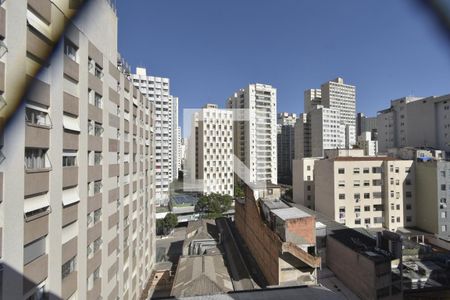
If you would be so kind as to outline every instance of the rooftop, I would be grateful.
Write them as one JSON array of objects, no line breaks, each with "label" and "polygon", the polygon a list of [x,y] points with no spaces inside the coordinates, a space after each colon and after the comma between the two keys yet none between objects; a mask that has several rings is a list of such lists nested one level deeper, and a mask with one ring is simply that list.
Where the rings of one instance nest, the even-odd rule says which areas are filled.
[{"label": "rooftop", "polygon": [[172,289],[171,295],[177,297],[187,297],[209,295],[225,293],[233,290],[233,286],[223,259],[221,255],[203,255],[199,256],[184,256],[180,257],[177,270]]},{"label": "rooftop", "polygon": [[358,231],[351,229],[344,229],[340,230],[336,230],[329,236],[335,239],[349,248],[374,261],[382,262],[383,261],[390,261],[390,258],[386,252],[381,252],[376,246],[376,240]]},{"label": "rooftop", "polygon": [[289,207],[287,208],[274,209],[270,211],[283,220],[296,219],[300,218],[311,217],[311,215],[306,212],[299,209],[295,207]]},{"label": "rooftop", "polygon": [[262,199],[263,204],[267,206],[270,210],[282,208],[289,208],[289,206],[287,204],[280,200],[279,199],[275,200],[266,199]]},{"label": "rooftop", "polygon": [[401,159],[391,157],[383,156],[365,156],[361,157],[343,156],[339,156],[341,157],[336,157],[331,160],[338,161],[401,161]]},{"label": "rooftop", "polygon": [[195,206],[198,200],[198,198],[188,194],[176,194],[171,196],[170,201],[171,201],[173,206]]}]

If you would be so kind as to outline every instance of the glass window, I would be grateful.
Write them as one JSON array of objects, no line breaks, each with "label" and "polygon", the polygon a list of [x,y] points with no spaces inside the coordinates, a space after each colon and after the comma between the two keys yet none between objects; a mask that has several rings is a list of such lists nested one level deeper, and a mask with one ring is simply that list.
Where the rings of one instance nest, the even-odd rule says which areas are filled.
[{"label": "glass window", "polygon": [[25,113],[25,118],[27,123],[29,124],[46,127],[51,127],[51,122],[47,111],[43,109],[33,108],[35,107],[26,106]]},{"label": "glass window", "polygon": [[345,194],[339,194],[339,200],[345,200]]},{"label": "glass window", "polygon": [[63,153],[63,163],[62,161],[63,167],[76,166],[77,152],[78,151],[72,150],[64,150]]},{"label": "glass window", "polygon": [[78,47],[68,39],[65,39],[64,44],[64,54],[70,58],[72,60],[76,62],[78,61],[78,56],[77,58],[78,51]]},{"label": "glass window", "polygon": [[338,170],[338,174],[345,174],[345,169],[343,168],[339,168]]},{"label": "glass window", "polygon": [[69,275],[76,270],[76,256],[74,256],[68,261],[62,265],[62,279],[66,278]]},{"label": "glass window", "polygon": [[48,149],[34,148],[26,148],[25,151],[25,164],[26,168],[30,170],[35,169],[44,169],[49,167],[46,161],[46,153]]}]

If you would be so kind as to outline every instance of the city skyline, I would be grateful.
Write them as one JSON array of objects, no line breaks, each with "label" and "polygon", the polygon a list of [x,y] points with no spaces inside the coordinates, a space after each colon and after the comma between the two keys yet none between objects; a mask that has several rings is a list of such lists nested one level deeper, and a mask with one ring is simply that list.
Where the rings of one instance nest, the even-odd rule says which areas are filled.
[{"label": "city skyline", "polygon": [[[270,84],[278,89],[278,112],[302,113],[303,92],[317,83],[339,77],[358,87],[357,100],[357,111],[372,117],[393,99],[411,95],[420,97],[445,94],[449,76],[447,71],[449,63],[445,35],[441,35],[435,19],[422,6],[410,1],[358,3],[350,0],[343,4],[318,2],[312,3],[297,3],[290,1],[273,4],[266,1],[240,3],[230,2],[219,7],[203,1],[173,5],[169,2],[148,4],[143,1],[128,3],[117,1],[119,19],[119,49],[133,66],[147,67],[151,73],[172,78],[172,92],[180,97],[180,109],[201,107],[206,103],[218,103],[222,108],[230,90],[253,83]],[[328,30],[338,23],[340,34],[333,34]],[[257,17],[271,13],[270,21]],[[256,42],[266,38],[268,42],[261,45]],[[146,29],[138,34],[137,27]],[[131,48],[138,42],[142,47]]]}]

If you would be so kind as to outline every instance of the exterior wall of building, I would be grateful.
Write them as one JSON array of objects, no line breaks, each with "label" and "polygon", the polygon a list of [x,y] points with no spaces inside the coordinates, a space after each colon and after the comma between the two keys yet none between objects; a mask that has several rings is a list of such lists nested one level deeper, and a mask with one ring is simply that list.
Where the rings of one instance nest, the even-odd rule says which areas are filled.
[{"label": "exterior wall of building", "polygon": [[[151,133],[154,119],[154,109],[132,85],[118,64],[117,47],[117,18],[114,8],[105,0],[90,1],[86,6],[83,15],[68,24],[68,29],[59,42],[51,34],[63,26],[63,20],[71,15],[69,1],[9,1],[4,4],[7,15],[7,35],[12,36],[7,59],[14,58],[8,69],[20,69],[19,77],[33,76],[32,70],[45,58],[36,45],[46,42],[46,38],[57,43],[52,59],[33,83],[15,117],[14,122],[5,132],[3,149],[6,159],[0,166],[0,171],[3,175],[3,194],[9,196],[0,205],[2,236],[9,243],[2,243],[2,262],[5,271],[0,274],[3,285],[10,287],[1,290],[3,299],[23,299],[43,291],[62,298],[92,299],[138,298],[151,274],[154,260],[155,246],[153,158],[154,145]],[[21,47],[13,47],[15,38],[26,41]],[[15,89],[15,83],[7,79],[6,89]],[[101,30],[108,23],[108,31]]]},{"label": "exterior wall of building", "polygon": [[[240,90],[227,100],[227,108],[241,109],[245,109],[244,117],[246,121],[237,121],[234,125],[234,148],[235,154],[245,165],[249,172],[248,179],[252,183],[263,182],[270,182],[277,185],[277,136],[276,113],[276,89],[269,85],[259,84],[251,84],[245,88]],[[239,170],[240,174],[245,174],[244,170]]]},{"label": "exterior wall of building", "polygon": [[156,156],[155,158],[156,164],[155,186],[156,192],[155,200],[157,205],[165,205],[168,203],[170,191],[170,185],[174,178],[174,171],[178,172],[174,163],[175,152],[177,152],[174,134],[178,126],[178,98],[170,95],[170,79],[153,76],[148,76],[145,68],[136,68],[136,74],[132,74],[134,86],[138,87],[140,92],[150,100],[155,105],[155,134]]},{"label": "exterior wall of building", "polygon": [[292,162],[294,158],[295,152],[295,128],[294,128],[297,118],[296,114],[280,113],[278,117],[277,151],[278,173],[278,181],[281,183],[291,185],[292,183]]},{"label": "exterior wall of building", "polygon": [[189,150],[196,153],[190,157],[196,161],[189,163],[189,173],[196,174],[190,178],[192,183],[196,182],[201,183],[201,192],[206,194],[213,193],[219,193],[234,196],[234,169],[233,140],[233,112],[229,110],[219,109],[218,110],[217,106],[204,108],[196,115],[193,121],[193,129],[189,143],[196,146]]},{"label": "exterior wall of building", "polygon": [[415,179],[413,162],[400,160],[370,159],[362,157],[340,158],[332,159],[325,159],[316,161],[314,169],[315,191],[315,209],[333,219],[344,224],[349,227],[362,227],[379,228],[384,227],[394,231],[400,227],[415,225],[415,203],[414,183]]},{"label": "exterior wall of building", "polygon": [[293,160],[293,200],[295,203],[299,203],[311,209],[315,209],[315,195],[314,172],[314,162],[320,158],[302,158],[304,159]]},{"label": "exterior wall of building", "polygon": [[416,183],[417,221],[417,226],[426,231],[436,234],[437,237],[450,242],[450,236],[449,232],[450,228],[450,210],[447,204],[450,200],[450,162],[446,161],[431,161],[429,162],[420,162],[416,163]]},{"label": "exterior wall of building", "polygon": [[413,147],[431,147],[443,150],[449,152],[450,148],[449,140],[450,134],[450,127],[447,120],[450,118],[450,104],[448,104],[450,94],[437,97],[418,98],[412,97],[407,97],[391,101],[391,108],[378,112],[377,121],[377,127],[379,138],[379,147],[381,152],[386,152],[388,148]]},{"label": "exterior wall of building", "polygon": [[[377,266],[373,261],[344,245],[337,240],[331,237],[327,237],[327,265],[346,286],[350,287],[353,292],[363,299],[378,299],[376,292],[384,287],[389,287],[390,279],[390,262],[387,261]],[[383,281],[377,278],[377,274],[381,274],[385,271],[389,271],[389,275],[385,276],[387,279]]]},{"label": "exterior wall of building", "polygon": [[322,84],[320,90],[306,90],[304,94],[305,98],[304,100],[305,112],[300,118],[301,121],[296,126],[296,134],[300,140],[296,144],[296,153],[295,157],[299,159],[303,157],[318,157],[323,156],[323,150],[339,148],[351,148],[356,142],[356,113],[355,109],[356,103],[355,87],[350,85],[344,84],[342,78],[339,78]]},{"label": "exterior wall of building", "polygon": [[341,78],[336,78],[335,80],[329,81],[321,85],[322,104],[326,107],[340,111],[340,124],[344,125],[347,133],[345,138],[346,142],[345,147],[349,148],[356,143],[356,90],[355,86],[344,84],[344,80]]}]

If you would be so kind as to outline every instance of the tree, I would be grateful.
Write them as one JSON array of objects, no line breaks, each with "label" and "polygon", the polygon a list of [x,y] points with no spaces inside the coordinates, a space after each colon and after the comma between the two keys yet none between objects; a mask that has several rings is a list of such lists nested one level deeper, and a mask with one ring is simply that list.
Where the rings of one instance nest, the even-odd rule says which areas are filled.
[{"label": "tree", "polygon": [[175,214],[169,213],[163,218],[165,219],[158,219],[156,222],[156,228],[157,234],[167,235],[169,233],[177,226],[178,222],[178,220]]},{"label": "tree", "polygon": [[195,211],[200,213],[208,218],[213,219],[218,218],[223,216],[223,213],[229,210],[231,206],[233,200],[231,196],[214,193],[209,194],[201,196],[195,206]]},{"label": "tree", "polygon": [[235,185],[234,194],[234,195],[236,198],[240,198],[245,197],[245,194],[243,189],[241,185]]}]

